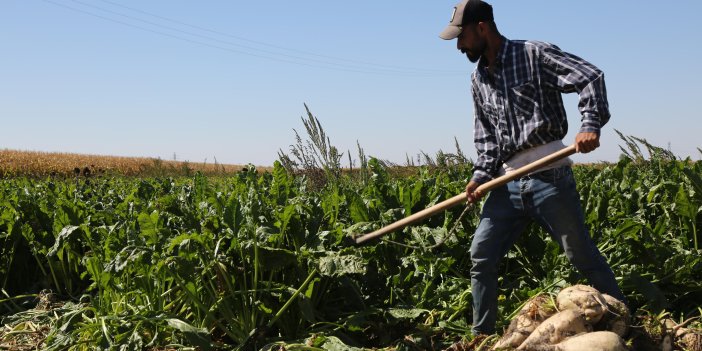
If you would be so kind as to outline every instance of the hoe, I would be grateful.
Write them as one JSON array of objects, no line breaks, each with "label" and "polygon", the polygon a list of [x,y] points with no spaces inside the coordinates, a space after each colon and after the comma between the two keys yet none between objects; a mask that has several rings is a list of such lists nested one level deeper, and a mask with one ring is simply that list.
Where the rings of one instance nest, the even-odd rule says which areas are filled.
[{"label": "hoe", "polygon": [[[435,205],[397,221],[373,232],[363,235],[353,235],[352,238],[355,244],[361,244],[370,240],[403,228],[409,225],[467,201],[466,192],[462,193]],[[533,172],[547,165],[576,153],[575,145],[572,145],[533,162],[504,175],[494,179],[479,186],[476,190],[484,194],[512,180],[516,179]]]}]

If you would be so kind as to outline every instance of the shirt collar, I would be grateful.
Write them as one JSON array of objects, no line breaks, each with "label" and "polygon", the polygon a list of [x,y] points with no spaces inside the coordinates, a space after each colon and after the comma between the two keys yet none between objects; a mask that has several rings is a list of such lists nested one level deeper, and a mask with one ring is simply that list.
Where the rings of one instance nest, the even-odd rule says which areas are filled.
[{"label": "shirt collar", "polygon": [[[503,63],[506,56],[513,42],[502,35],[502,42],[496,58],[495,64],[498,69],[502,68]],[[483,75],[487,75],[487,59],[482,56],[478,64],[478,71]]]}]

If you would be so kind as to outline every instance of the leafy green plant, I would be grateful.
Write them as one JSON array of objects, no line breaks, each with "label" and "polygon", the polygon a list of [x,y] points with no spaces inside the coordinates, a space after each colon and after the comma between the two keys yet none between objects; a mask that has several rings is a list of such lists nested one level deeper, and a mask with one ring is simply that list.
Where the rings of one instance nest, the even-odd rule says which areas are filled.
[{"label": "leafy green plant", "polygon": [[[281,160],[267,173],[250,166],[230,177],[209,177],[197,172],[188,177],[57,179],[10,178],[0,180],[0,309],[4,324],[15,328],[30,320],[47,326],[43,348],[83,350],[92,345],[117,349],[144,348],[254,349],[293,341],[290,349],[307,347],[390,348],[404,349],[443,348],[468,332],[472,315],[468,247],[479,218],[479,210],[450,209],[365,247],[348,246],[343,239],[350,234],[372,231],[463,192],[471,164],[427,165],[410,168],[403,177],[376,158],[366,159],[363,176],[330,172],[331,180],[314,185],[307,174],[287,169]],[[647,157],[632,150],[616,164],[580,165],[575,168],[587,222],[595,242],[610,263],[633,308],[685,316],[697,314],[702,295],[702,254],[699,247],[702,200],[702,163],[672,158],[657,150]],[[556,245],[542,229],[532,225],[500,265],[499,327],[504,325],[525,300],[538,293],[552,293],[567,285],[583,282]],[[64,304],[41,316],[31,313],[37,295],[49,288]]]}]

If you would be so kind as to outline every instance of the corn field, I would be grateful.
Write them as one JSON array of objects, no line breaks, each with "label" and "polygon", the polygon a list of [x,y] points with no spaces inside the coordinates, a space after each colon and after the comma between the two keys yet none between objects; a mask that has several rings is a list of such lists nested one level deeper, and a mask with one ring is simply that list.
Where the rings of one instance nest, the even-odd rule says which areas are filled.
[{"label": "corn field", "polygon": [[185,161],[163,160],[156,158],[105,156],[51,152],[25,151],[0,149],[0,177],[26,176],[35,177],[58,176],[63,177],[87,177],[100,175],[151,176],[189,176],[199,172],[208,175],[229,175],[241,170],[243,166],[219,164],[215,158],[213,162],[192,163]]}]

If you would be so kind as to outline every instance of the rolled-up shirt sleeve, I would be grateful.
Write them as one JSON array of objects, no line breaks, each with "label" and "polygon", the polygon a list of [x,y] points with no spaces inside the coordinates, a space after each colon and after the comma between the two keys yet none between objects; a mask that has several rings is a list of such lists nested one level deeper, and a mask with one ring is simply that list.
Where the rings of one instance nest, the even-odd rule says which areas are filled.
[{"label": "rolled-up shirt sleeve", "polygon": [[603,72],[593,65],[579,57],[561,50],[556,45],[542,45],[539,55],[542,66],[542,81],[552,88],[564,93],[578,92],[579,96],[578,108],[581,114],[581,123],[580,132],[589,132],[600,133],[600,128],[609,121],[610,115],[605,82]]}]

